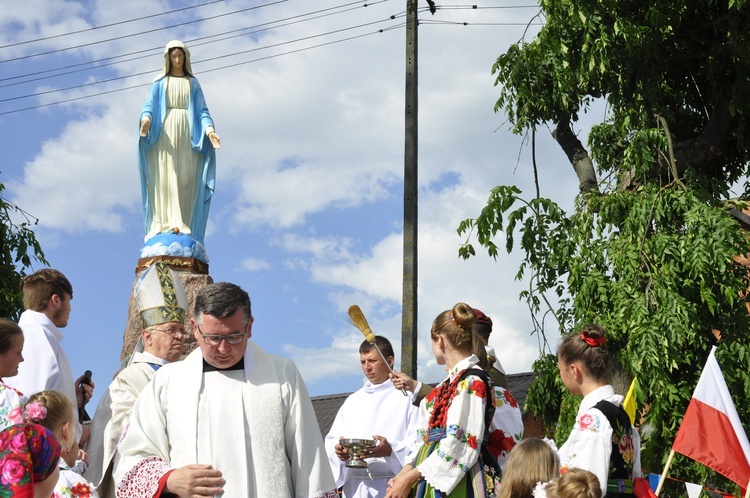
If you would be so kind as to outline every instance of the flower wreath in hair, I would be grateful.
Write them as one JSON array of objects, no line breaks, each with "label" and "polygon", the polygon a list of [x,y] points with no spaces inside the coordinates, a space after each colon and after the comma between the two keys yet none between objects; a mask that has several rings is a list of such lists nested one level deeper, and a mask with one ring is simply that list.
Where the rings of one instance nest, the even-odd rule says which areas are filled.
[{"label": "flower wreath in hair", "polygon": [[593,347],[597,347],[602,346],[606,344],[606,339],[604,336],[597,338],[590,337],[586,336],[583,331],[581,334],[581,339],[586,342],[588,346]]},{"label": "flower wreath in hair", "polygon": [[47,414],[47,408],[39,402],[34,402],[26,404],[24,412],[24,417],[27,422],[38,422],[45,419]]},{"label": "flower wreath in hair", "polygon": [[546,489],[547,486],[551,481],[547,482],[537,482],[532,492],[533,498],[547,498]]}]

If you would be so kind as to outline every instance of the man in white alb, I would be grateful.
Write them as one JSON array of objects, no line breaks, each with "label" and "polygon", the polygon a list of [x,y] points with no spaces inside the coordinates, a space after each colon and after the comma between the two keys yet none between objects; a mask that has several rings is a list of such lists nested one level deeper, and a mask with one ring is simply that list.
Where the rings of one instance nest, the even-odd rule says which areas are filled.
[{"label": "man in white alb", "polygon": [[182,361],[162,366],[135,402],[126,434],[120,445],[113,468],[118,498],[153,498],[169,493],[181,496],[216,496],[251,498],[337,498],[335,486],[327,461],[320,431],[307,390],[295,365],[291,360],[270,355],[249,340],[252,333],[253,318],[248,294],[235,284],[217,283],[204,286],[197,294],[191,324],[199,347]]},{"label": "man in white alb", "polygon": [[[374,345],[364,340],[359,349],[361,368],[367,379],[363,387],[349,396],[341,407],[325,440],[328,457],[337,486],[343,487],[343,497],[350,498],[381,497],[385,495],[388,481],[402,469],[405,456],[415,447],[418,410],[412,403],[412,394],[407,396],[394,388],[389,376],[389,366],[393,369],[394,355],[391,343],[385,337],[375,336],[375,342],[387,361],[385,363]],[[351,458],[346,448],[340,444],[340,438],[351,439],[373,439],[378,443],[363,456],[368,468],[348,468],[345,463]]]}]

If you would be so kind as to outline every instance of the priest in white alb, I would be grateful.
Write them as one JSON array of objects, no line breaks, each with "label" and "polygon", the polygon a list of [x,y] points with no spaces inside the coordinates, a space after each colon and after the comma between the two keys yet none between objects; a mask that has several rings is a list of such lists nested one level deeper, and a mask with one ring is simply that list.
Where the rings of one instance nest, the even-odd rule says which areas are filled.
[{"label": "priest in white alb", "polygon": [[99,402],[91,427],[91,434],[86,448],[89,465],[83,476],[95,485],[100,498],[114,498],[115,492],[111,473],[118,442],[123,435],[136,399],[159,368],[165,364],[179,360],[184,350],[186,332],[185,327],[188,305],[186,292],[177,275],[164,263],[156,262],[140,275],[134,287],[133,293],[139,312],[143,328],[138,344],[130,359],[128,366],[118,373]]},{"label": "priest in white alb", "polygon": [[[345,498],[358,498],[381,497],[385,495],[388,480],[395,476],[403,467],[405,456],[416,446],[416,429],[418,409],[412,402],[412,394],[406,395],[395,389],[388,375],[394,363],[394,353],[391,343],[383,336],[374,336],[377,347],[366,340],[359,347],[361,368],[366,377],[364,386],[349,396],[339,410],[325,441],[328,457],[337,485],[341,487]],[[377,441],[377,446],[368,449],[363,459],[367,464],[367,468],[349,468],[345,463],[351,458],[347,449],[340,444],[340,438],[351,439],[371,439]]]},{"label": "priest in white alb", "polygon": [[198,346],[185,360],[161,367],[136,401],[127,431],[115,461],[114,472],[117,498],[151,498],[169,494],[180,496],[217,496],[251,498],[334,498],[338,496],[326,456],[320,431],[307,390],[295,365],[291,360],[270,355],[250,341],[253,321],[249,296],[238,286],[228,283],[205,285],[197,294],[191,323]]}]

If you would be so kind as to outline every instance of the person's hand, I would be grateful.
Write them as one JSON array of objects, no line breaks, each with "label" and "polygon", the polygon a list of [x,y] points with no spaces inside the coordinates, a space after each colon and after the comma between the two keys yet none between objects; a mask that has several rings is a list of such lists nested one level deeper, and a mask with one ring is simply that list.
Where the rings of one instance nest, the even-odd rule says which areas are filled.
[{"label": "person's hand", "polygon": [[404,389],[410,392],[414,392],[417,386],[418,382],[407,375],[407,374],[395,371],[394,371],[388,375],[393,384],[396,389]]},{"label": "person's hand", "polygon": [[371,448],[367,448],[363,454],[362,458],[368,458],[387,457],[392,454],[392,448],[390,444],[385,437],[378,435],[372,435],[373,439],[379,443],[377,445]]},{"label": "person's hand", "polygon": [[[347,448],[340,444],[336,444],[334,448],[335,452],[337,456],[340,460],[345,462],[349,460],[350,459],[350,455]],[[343,439],[341,436],[339,440]]]},{"label": "person's hand", "polygon": [[85,406],[86,403],[91,399],[95,385],[93,381],[90,381],[90,383],[84,383],[83,380],[84,376],[82,375],[74,383],[75,387],[77,403],[79,408]]},{"label": "person's hand", "polygon": [[140,126],[140,136],[142,137],[146,137],[151,127],[151,120],[147,118],[146,118],[141,121]]},{"label": "person's hand", "polygon": [[388,481],[385,498],[407,498],[411,491],[413,485],[416,481],[415,477],[420,476],[419,471],[413,471],[411,465],[407,465],[393,478]]},{"label": "person's hand", "polygon": [[167,479],[164,492],[175,494],[181,497],[186,497],[190,498],[208,496],[212,497],[216,495],[222,494],[225,482],[220,471],[213,468],[209,465],[192,464],[177,469],[172,472]]},{"label": "person's hand", "polygon": [[212,145],[215,149],[219,149],[221,148],[220,137],[213,131],[211,131],[208,135],[208,137]]},{"label": "person's hand", "polygon": [[87,452],[82,449],[79,448],[78,452],[77,459],[83,461],[87,466],[88,464],[88,456]]}]

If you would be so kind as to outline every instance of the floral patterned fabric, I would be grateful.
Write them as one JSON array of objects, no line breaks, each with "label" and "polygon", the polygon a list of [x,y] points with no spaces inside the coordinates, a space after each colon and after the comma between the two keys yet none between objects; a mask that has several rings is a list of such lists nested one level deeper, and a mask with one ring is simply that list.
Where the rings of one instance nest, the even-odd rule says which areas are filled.
[{"label": "floral patterned fabric", "polygon": [[489,450],[496,459],[501,469],[504,469],[507,459],[512,448],[522,440],[524,427],[521,412],[517,401],[508,390],[499,386],[495,386],[495,410],[490,428],[489,445]]},{"label": "floral patterned fabric", "polygon": [[[623,396],[615,394],[612,385],[605,385],[593,391],[584,397],[581,403],[574,426],[566,442],[560,447],[559,454],[562,466],[561,472],[574,467],[585,469],[595,474],[599,479],[602,490],[602,495],[606,494],[610,468],[610,458],[612,454],[615,434],[611,425],[606,416],[598,409],[593,407],[599,402],[605,400],[616,406],[622,406]],[[632,466],[633,470],[632,478],[641,477],[640,450],[640,438],[636,430],[632,427],[631,436],[632,452],[625,451],[624,455],[627,459],[627,463]]]},{"label": "floral patterned fabric", "polygon": [[28,399],[20,392],[4,383],[0,379],[0,430],[4,429],[13,425],[24,423],[22,409]]},{"label": "floral patterned fabric", "polygon": [[48,429],[36,424],[23,424],[9,427],[0,432],[0,497],[34,497],[34,483],[43,481],[53,473],[60,457],[60,447],[54,435]]},{"label": "floral patterned fabric", "polygon": [[[430,430],[429,425],[433,410],[439,405],[440,387],[449,385],[468,368],[474,367],[478,362],[477,357],[473,355],[456,364],[449,373],[448,378],[421,401],[417,435],[422,442],[422,447],[407,457],[407,463],[413,461],[425,479],[418,496],[443,496],[447,497],[470,496],[480,497],[484,496],[483,484],[477,486],[472,481],[474,476],[483,480],[484,473],[480,466],[479,458],[481,442],[485,431],[485,404],[492,393],[488,393],[484,381],[476,376],[470,375],[457,383],[454,395],[447,409],[445,427]],[[443,430],[437,441],[435,434]]]},{"label": "floral patterned fabric", "polygon": [[87,481],[84,477],[70,468],[62,458],[59,462],[60,470],[60,477],[51,498],[99,498],[98,494],[91,483]]}]

